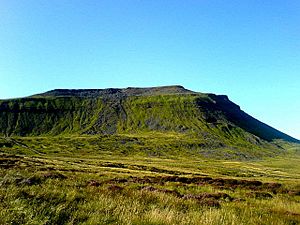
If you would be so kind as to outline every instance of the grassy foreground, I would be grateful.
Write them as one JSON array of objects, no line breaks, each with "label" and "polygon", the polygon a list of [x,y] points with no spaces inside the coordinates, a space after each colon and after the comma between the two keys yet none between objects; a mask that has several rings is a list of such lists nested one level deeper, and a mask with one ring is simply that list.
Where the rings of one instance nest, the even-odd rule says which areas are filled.
[{"label": "grassy foreground", "polygon": [[[147,151],[147,142],[145,148],[134,152],[136,138],[131,147],[127,145],[131,139],[123,142],[125,147],[115,146],[116,141],[112,138],[101,137],[96,144],[94,138],[78,141],[78,137],[68,137],[46,138],[29,137],[25,138],[0,139],[0,224],[254,224],[300,224],[300,147],[295,145],[286,145],[287,152],[274,158],[251,161],[226,160],[205,158],[206,154],[197,154],[192,152],[180,151],[180,146],[172,152],[166,141],[163,155],[159,148],[155,151]],[[152,139],[154,144],[158,140]]]}]

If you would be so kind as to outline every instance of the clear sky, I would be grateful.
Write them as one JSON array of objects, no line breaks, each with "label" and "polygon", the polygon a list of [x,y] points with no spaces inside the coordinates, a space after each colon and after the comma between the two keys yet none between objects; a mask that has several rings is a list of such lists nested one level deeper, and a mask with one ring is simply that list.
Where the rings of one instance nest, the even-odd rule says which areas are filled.
[{"label": "clear sky", "polygon": [[179,84],[195,91],[228,95],[231,100],[240,105],[243,110],[264,122],[299,139],[300,137],[300,0],[149,0],[0,0],[0,99],[25,96],[57,88],[99,88],[136,86],[140,87]]}]

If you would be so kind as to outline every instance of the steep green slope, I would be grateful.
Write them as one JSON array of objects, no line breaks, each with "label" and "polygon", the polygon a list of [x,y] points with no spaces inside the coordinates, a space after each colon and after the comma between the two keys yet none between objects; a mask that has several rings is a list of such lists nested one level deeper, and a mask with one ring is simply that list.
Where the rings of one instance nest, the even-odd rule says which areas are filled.
[{"label": "steep green slope", "polygon": [[233,123],[237,126],[267,141],[271,141],[275,139],[282,139],[286,141],[299,143],[299,140],[289,136],[273,128],[252,117],[246,113],[240,110],[240,106],[236,105],[229,100],[227,96],[222,95],[218,95],[208,94],[212,101],[208,102],[200,101],[199,100],[198,105],[211,111],[218,112],[222,112],[225,116],[227,120]]},{"label": "steep green slope", "polygon": [[[269,142],[278,139],[294,143],[299,141],[253,118],[241,110],[239,106],[231,102],[227,96],[197,93],[187,90],[180,86],[166,86],[168,87],[148,88],[144,89],[138,88],[116,89],[70,90],[55,90],[30,97],[0,101],[0,133],[4,136],[38,136],[97,134],[129,134],[146,135],[154,132],[158,133],[165,133],[181,134],[190,139],[198,148],[215,149],[226,149],[232,151],[240,150],[251,151],[268,149],[272,152],[276,149],[281,152],[281,148]],[[195,148],[192,143],[191,148]]]},{"label": "steep green slope", "polygon": [[26,98],[9,100],[0,102],[0,132],[6,136],[17,135],[23,136],[46,135],[55,135],[63,133],[68,133],[81,132],[89,128],[90,124],[95,120],[94,116],[97,111],[101,110],[101,102],[97,99],[83,99],[71,97],[66,98],[62,97],[63,98]]}]

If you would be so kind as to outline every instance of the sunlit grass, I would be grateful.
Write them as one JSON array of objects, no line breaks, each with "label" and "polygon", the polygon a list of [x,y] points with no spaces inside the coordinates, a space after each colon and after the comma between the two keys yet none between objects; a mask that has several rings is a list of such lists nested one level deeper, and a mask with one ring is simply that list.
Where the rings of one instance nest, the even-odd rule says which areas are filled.
[{"label": "sunlit grass", "polygon": [[[287,154],[272,158],[250,161],[211,159],[200,155],[176,154],[155,155],[139,154],[126,154],[116,149],[112,149],[115,141],[121,137],[113,137],[112,141],[88,136],[84,137],[71,136],[50,138],[42,137],[37,138],[29,137],[16,139],[24,144],[1,148],[0,163],[0,224],[177,224],[202,224],[206,225],[223,224],[243,224],[247,225],[266,224],[298,224],[300,220],[299,174],[300,168],[300,158],[298,148],[295,144],[286,149]],[[162,182],[161,178],[174,176],[183,178],[204,177],[210,177],[214,179],[231,179],[279,183],[283,186],[275,193],[268,189],[259,189],[243,186],[232,188],[210,183],[199,184],[195,183],[185,183],[181,181],[170,181]],[[202,201],[184,196],[193,196],[219,193],[227,194],[230,198]],[[100,149],[101,143],[106,145],[107,149]],[[144,180],[150,176],[155,182]],[[171,137],[171,133],[162,137]],[[262,198],[255,193],[262,193]],[[153,138],[158,138],[153,133]],[[144,144],[149,144],[150,140]]]}]

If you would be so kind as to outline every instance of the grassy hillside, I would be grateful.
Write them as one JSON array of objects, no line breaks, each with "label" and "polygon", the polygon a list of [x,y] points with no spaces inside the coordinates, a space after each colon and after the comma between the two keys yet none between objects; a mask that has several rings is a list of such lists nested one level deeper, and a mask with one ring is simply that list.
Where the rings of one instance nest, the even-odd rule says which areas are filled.
[{"label": "grassy hillside", "polygon": [[[171,152],[188,152],[192,154],[199,154],[216,157],[248,159],[280,154],[284,150],[279,146],[273,143],[275,139],[296,142],[298,141],[262,123],[240,110],[239,106],[233,103],[225,96],[219,96],[211,94],[194,93],[179,86],[167,86],[169,87],[138,89],[140,88],[91,90],[56,90],[30,97],[0,101],[0,134],[7,137],[12,136],[43,136],[98,135],[109,135],[134,136],[139,140],[144,137],[149,141],[154,143],[147,144],[148,152]],[[139,151],[144,152],[145,147],[138,142],[132,149],[133,154]],[[117,149],[124,148],[118,145]]]},{"label": "grassy hillside", "polygon": [[54,135],[66,133],[82,132],[90,126],[96,118],[95,118],[97,111],[101,110],[101,102],[97,99],[81,99],[73,97],[65,98],[53,98],[26,98],[9,100],[0,102],[0,132],[7,136],[15,135],[24,136],[31,136],[44,134],[45,135]]}]

